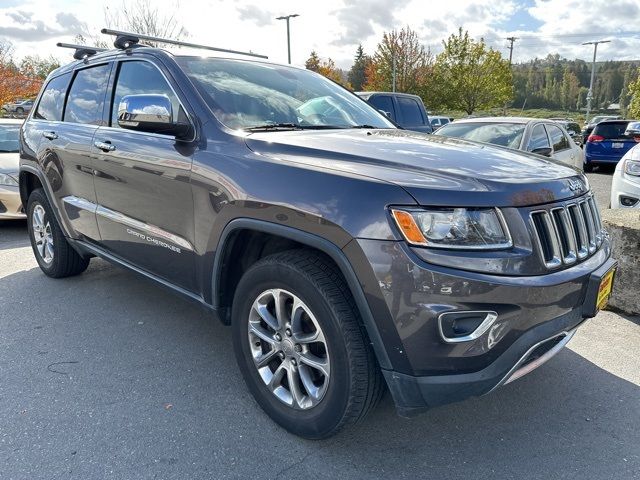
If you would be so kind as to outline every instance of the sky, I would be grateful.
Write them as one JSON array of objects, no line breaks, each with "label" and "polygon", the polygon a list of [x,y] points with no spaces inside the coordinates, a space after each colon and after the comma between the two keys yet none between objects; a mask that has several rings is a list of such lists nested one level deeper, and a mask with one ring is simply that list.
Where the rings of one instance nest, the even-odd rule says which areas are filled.
[{"label": "sky", "polygon": [[[272,61],[287,63],[286,22],[274,18],[282,15],[297,14],[301,16],[291,19],[291,41],[292,63],[302,66],[312,50],[317,51],[321,58],[332,58],[340,68],[350,68],[357,47],[361,42],[367,54],[373,53],[384,32],[408,26],[417,32],[424,45],[435,53],[442,50],[442,41],[461,26],[477,39],[481,38],[508,57],[507,37],[516,36],[512,59],[517,63],[556,52],[566,58],[591,60],[593,47],[581,43],[597,40],[612,40],[598,48],[598,60],[640,60],[640,0],[454,0],[438,1],[416,0],[283,0],[257,1],[203,0],[199,1],[175,0],[152,0],[162,15],[173,16],[186,28],[190,42],[268,55]],[[71,42],[76,35],[97,36],[100,29],[105,26],[105,8],[116,10],[123,5],[122,0],[0,0],[0,41],[12,42],[16,58],[34,54],[45,56],[52,54],[63,63],[71,58],[70,53],[55,47],[56,42]],[[127,0],[129,5],[137,0]]]}]

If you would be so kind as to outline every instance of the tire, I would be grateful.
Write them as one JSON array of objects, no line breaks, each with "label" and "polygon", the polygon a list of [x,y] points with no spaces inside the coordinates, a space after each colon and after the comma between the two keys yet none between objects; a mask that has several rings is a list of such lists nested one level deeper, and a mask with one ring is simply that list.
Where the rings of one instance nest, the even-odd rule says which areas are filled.
[{"label": "tire", "polygon": [[27,204],[27,220],[29,236],[34,254],[41,269],[47,276],[54,278],[60,278],[78,275],[87,269],[90,259],[80,256],[71,246],[66,239],[53,213],[47,198],[42,189],[36,189],[30,195]]},{"label": "tire", "polygon": [[24,109],[21,107],[17,107],[16,109],[16,113],[19,114],[24,114]]},{"label": "tire", "polygon": [[[359,314],[349,289],[339,271],[319,254],[306,250],[293,250],[268,256],[250,267],[241,279],[236,290],[232,310],[232,332],[236,359],[249,390],[263,410],[278,424],[293,434],[309,439],[321,439],[335,435],[345,426],[362,420],[376,405],[384,392],[383,378],[360,321]],[[280,330],[270,327],[254,307],[259,304],[272,313],[271,321],[281,324]],[[270,301],[276,297],[282,300],[284,321],[277,322],[278,315]],[[259,371],[254,357],[262,358],[272,354],[270,362]],[[284,371],[276,389],[267,385],[268,380],[278,378],[277,374],[284,367]],[[328,375],[309,365],[309,358],[314,358],[313,363],[324,365]],[[300,394],[296,397],[289,381],[290,377]],[[319,341],[306,343],[300,340],[316,337]],[[260,330],[260,337],[254,335],[256,324]],[[315,382],[308,388],[311,374]],[[283,339],[278,344],[277,335]],[[298,320],[286,321],[292,317]]]},{"label": "tire", "polygon": [[593,172],[594,168],[594,165],[591,163],[585,163],[584,165],[584,169],[583,169],[585,173],[589,173]]}]

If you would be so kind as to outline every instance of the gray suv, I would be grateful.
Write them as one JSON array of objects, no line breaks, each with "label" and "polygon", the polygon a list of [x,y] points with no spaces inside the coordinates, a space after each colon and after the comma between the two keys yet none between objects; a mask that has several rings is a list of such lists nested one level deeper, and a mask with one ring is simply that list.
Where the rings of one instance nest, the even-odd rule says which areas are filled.
[{"label": "gray suv", "polygon": [[527,373],[562,349],[580,325],[607,302],[615,265],[587,180],[579,171],[541,156],[398,129],[382,114],[355,95],[314,72],[259,60],[177,55],[141,45],[135,35],[118,34],[114,51],[78,51],[80,59],[51,73],[21,131],[19,184],[35,258],[45,275],[57,278],[80,274],[96,256],[139,273],[207,308],[212,316],[231,326],[238,366],[257,403],[280,425],[303,438],[324,438],[365,417],[388,387],[400,415],[408,416],[436,406],[487,393]]}]

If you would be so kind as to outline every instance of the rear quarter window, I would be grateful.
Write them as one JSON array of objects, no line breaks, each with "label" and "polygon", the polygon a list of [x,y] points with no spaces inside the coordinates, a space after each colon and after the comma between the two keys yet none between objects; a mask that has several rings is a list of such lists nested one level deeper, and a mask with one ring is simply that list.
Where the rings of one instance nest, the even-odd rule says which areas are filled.
[{"label": "rear quarter window", "polygon": [[51,79],[45,88],[40,98],[39,103],[32,118],[51,121],[61,121],[65,97],[72,73],[65,74]]}]

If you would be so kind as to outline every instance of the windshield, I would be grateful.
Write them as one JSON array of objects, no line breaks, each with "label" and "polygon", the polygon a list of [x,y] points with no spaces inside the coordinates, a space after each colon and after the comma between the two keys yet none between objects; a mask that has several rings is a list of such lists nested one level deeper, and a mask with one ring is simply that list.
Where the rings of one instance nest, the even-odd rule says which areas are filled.
[{"label": "windshield", "polygon": [[472,123],[454,123],[446,124],[434,133],[437,135],[455,137],[475,141],[493,144],[511,148],[519,148],[525,128],[525,124],[501,123],[488,123],[484,122]]},{"label": "windshield", "polygon": [[188,57],[177,57],[177,61],[192,80],[220,122],[233,129],[253,129],[278,125],[283,128],[352,128],[356,127],[395,128],[385,117],[358,97],[323,77],[310,71],[265,63],[225,59]]},{"label": "windshield", "polygon": [[17,153],[19,150],[19,135],[20,125],[4,125],[0,124],[0,153]]}]

